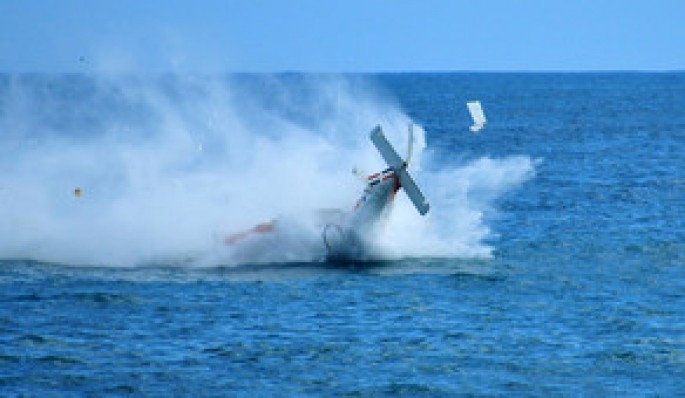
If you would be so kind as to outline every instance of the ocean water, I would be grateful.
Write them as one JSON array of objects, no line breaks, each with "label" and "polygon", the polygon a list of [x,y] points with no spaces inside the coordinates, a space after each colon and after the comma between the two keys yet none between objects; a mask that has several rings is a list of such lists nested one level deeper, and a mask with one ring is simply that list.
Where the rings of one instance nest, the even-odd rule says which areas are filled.
[{"label": "ocean water", "polygon": [[[685,73],[422,74],[402,73],[373,75],[90,76],[80,75],[0,75],[0,396],[433,396],[486,395],[681,396],[685,394]],[[362,187],[350,172],[354,165],[371,172],[384,166],[368,140],[368,131],[380,123],[395,146],[404,148],[406,124],[414,123],[417,136],[412,173],[433,206],[427,218],[418,217],[402,193],[377,238],[377,255],[370,261],[328,263],[321,261],[319,231],[308,231],[300,222],[314,208],[351,207]],[[277,216],[288,220],[290,234],[262,242],[255,238],[234,249],[220,244],[225,235]],[[490,122],[479,134],[470,133],[465,101],[480,99]]]}]

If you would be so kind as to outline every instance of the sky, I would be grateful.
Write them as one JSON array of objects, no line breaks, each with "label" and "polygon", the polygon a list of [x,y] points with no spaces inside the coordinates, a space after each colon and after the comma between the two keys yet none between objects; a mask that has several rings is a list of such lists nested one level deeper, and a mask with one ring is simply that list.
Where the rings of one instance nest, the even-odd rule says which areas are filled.
[{"label": "sky", "polygon": [[0,0],[0,72],[285,72],[289,71],[312,72],[492,71],[680,70],[685,70],[685,0],[280,0]]}]

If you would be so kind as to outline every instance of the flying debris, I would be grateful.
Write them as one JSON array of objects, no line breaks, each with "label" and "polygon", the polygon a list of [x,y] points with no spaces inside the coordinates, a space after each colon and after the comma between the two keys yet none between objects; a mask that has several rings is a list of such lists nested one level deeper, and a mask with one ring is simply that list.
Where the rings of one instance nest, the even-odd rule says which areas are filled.
[{"label": "flying debris", "polygon": [[487,122],[480,101],[476,100],[474,101],[470,101],[466,104],[474,123],[470,128],[471,131],[475,133],[479,131],[484,127]]}]

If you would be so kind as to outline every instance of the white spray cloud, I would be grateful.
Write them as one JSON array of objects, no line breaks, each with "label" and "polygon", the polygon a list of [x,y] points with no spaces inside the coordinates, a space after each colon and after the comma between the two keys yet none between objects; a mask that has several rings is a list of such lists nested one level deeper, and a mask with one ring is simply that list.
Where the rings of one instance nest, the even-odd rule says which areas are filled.
[{"label": "white spray cloud", "polygon": [[[363,82],[340,78],[315,76],[218,78],[168,77],[152,81],[128,77],[110,78],[23,77],[9,79],[0,93],[0,258],[26,258],[60,263],[126,266],[151,263],[232,264],[256,262],[313,261],[323,250],[320,233],[297,221],[319,208],[351,208],[363,186],[350,172],[354,165],[371,172],[386,167],[367,138],[371,127],[381,124],[392,143],[404,149],[409,118],[391,101],[365,88]],[[533,166],[528,158],[482,159],[468,165],[427,172],[420,170],[421,149],[425,146],[425,132],[417,125],[414,174],[433,204],[429,218],[420,218],[402,193],[378,239],[378,255],[390,258],[410,256],[487,256],[491,250],[481,242],[490,232],[481,215],[496,197],[532,176]],[[225,235],[279,216],[289,221],[292,233],[284,238],[261,245],[227,249],[218,244]],[[80,186],[83,195],[77,198],[72,190]]]}]

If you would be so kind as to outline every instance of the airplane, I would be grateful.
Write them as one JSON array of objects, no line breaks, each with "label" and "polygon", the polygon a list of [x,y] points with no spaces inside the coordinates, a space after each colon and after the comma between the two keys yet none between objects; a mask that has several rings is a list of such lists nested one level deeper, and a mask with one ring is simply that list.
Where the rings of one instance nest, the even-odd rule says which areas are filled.
[{"label": "airplane", "polygon": [[[398,191],[403,189],[418,212],[422,216],[428,213],[430,205],[412,178],[407,169],[411,160],[413,143],[413,131],[411,123],[407,132],[409,137],[407,156],[403,160],[386,138],[380,125],[376,126],[370,133],[370,139],[389,167],[382,171],[363,177],[366,185],[361,196],[351,210],[347,211],[336,209],[319,210],[317,214],[317,227],[321,228],[321,240],[325,250],[325,260],[330,261],[361,260],[368,258],[372,244],[374,231],[380,221],[387,216]],[[281,223],[277,220],[259,224],[251,229],[227,236],[223,243],[228,246],[235,246],[252,237],[277,233]],[[354,169],[355,174],[360,174]]]}]

